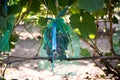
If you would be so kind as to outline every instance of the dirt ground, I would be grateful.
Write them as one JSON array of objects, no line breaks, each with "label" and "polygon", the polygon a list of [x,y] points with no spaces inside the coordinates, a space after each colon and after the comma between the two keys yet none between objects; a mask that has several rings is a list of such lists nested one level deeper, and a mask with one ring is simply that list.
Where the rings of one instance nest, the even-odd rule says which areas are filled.
[{"label": "dirt ground", "polygon": [[[45,64],[43,65],[39,65],[40,60],[33,61],[35,60],[29,60],[31,61],[26,61],[14,63],[10,65],[9,66],[6,71],[5,76],[6,80],[113,80],[108,78],[108,79],[104,77],[105,75],[104,73],[100,68],[96,67],[92,60],[85,60],[70,62],[64,61],[58,62],[61,64],[57,64],[57,61],[55,65],[54,71],[50,71],[51,65],[49,61],[41,61]],[[28,31],[21,26],[20,26],[15,29],[16,32],[19,36],[19,40],[18,40],[14,49],[12,49],[10,55],[16,56],[19,57],[32,57],[36,55],[37,54],[40,43],[39,39],[35,38],[40,35],[39,30],[38,28],[28,28]],[[100,47],[101,50],[105,51],[109,51],[109,45],[107,39],[106,40],[101,38],[101,39],[98,40],[98,47]],[[91,51],[93,50],[86,45],[86,44],[82,42],[81,46],[85,48],[89,48]],[[49,67],[50,68],[45,68],[44,66],[45,65]],[[104,43],[102,43],[103,41],[101,40],[105,40]],[[104,45],[104,48],[99,46],[102,46]]]}]

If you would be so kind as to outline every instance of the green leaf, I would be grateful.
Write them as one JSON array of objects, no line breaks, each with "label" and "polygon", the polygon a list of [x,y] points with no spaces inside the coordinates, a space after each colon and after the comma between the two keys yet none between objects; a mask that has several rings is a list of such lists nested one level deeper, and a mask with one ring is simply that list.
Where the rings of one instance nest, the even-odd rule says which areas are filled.
[{"label": "green leaf", "polygon": [[32,1],[32,3],[30,7],[30,10],[35,12],[35,13],[39,11],[40,9],[40,2],[41,4],[40,0],[36,0]]},{"label": "green leaf", "polygon": [[84,38],[88,38],[90,34],[96,34],[96,24],[94,23],[95,19],[93,16],[88,13],[84,13],[82,16],[82,21],[80,22],[80,26],[78,27],[80,31],[82,37]]},{"label": "green leaf", "polygon": [[69,10],[72,14],[76,14],[80,12],[79,11],[78,6],[75,6],[79,3],[77,3],[73,5],[72,6]]},{"label": "green leaf", "polygon": [[59,6],[65,6],[63,7],[68,6],[68,4],[69,0],[58,0],[59,4]]},{"label": "green leaf", "polygon": [[41,26],[46,26],[47,24],[47,19],[42,17],[39,17],[38,24]]},{"label": "green leaf", "polygon": [[73,4],[78,0],[58,0],[59,6],[61,6],[65,7],[69,5]]},{"label": "green leaf", "polygon": [[81,22],[93,23],[95,20],[94,16],[93,16],[88,13],[84,13],[82,16],[82,21]]},{"label": "green leaf", "polygon": [[80,15],[78,14],[74,14],[70,16],[70,23],[73,28],[78,28],[80,24]]},{"label": "green leaf", "polygon": [[47,5],[45,5],[52,13],[56,14],[57,12],[56,4],[56,0],[44,0],[44,3],[45,1]]},{"label": "green leaf", "polygon": [[80,9],[84,9],[89,12],[93,12],[99,9],[102,9],[104,1],[105,0],[79,0],[79,7]]},{"label": "green leaf", "polygon": [[89,51],[87,50],[89,49],[84,48],[80,50],[82,51],[81,52],[80,55],[86,57],[90,57],[91,55]]},{"label": "green leaf", "polygon": [[110,52],[106,53],[105,52],[105,56],[112,56],[112,53]]},{"label": "green leaf", "polygon": [[101,9],[96,11],[92,14],[95,16],[97,15],[98,16],[103,16],[107,14],[107,10],[105,9]]},{"label": "green leaf", "polygon": [[113,15],[112,21],[114,24],[118,24],[118,19],[114,16]]},{"label": "green leaf", "polygon": [[79,35],[81,35],[80,30],[77,28],[76,27],[73,31]]},{"label": "green leaf", "polygon": [[10,49],[14,48],[17,41],[17,37],[16,39],[17,36],[15,35],[11,35],[9,42],[10,44]]},{"label": "green leaf", "polygon": [[30,0],[20,0],[20,4],[21,6],[25,6]]},{"label": "green leaf", "polygon": [[109,0],[104,0],[104,3],[107,4],[109,3]]},{"label": "green leaf", "polygon": [[31,24],[30,23],[34,22],[34,25],[36,20],[37,22],[37,19],[32,17],[30,18],[23,19],[25,20],[23,21],[27,24]]},{"label": "green leaf", "polygon": [[80,30],[81,36],[81,37],[85,38],[85,39],[89,37],[90,34],[95,34],[96,32],[96,24],[94,23],[95,19],[93,16],[88,13],[84,13],[80,18],[80,15],[79,14],[75,14],[71,15],[70,20],[71,22],[70,23],[73,28],[78,28]]},{"label": "green leaf", "polygon": [[78,1],[76,0],[69,0],[69,3],[67,4],[73,4]]},{"label": "green leaf", "polygon": [[14,4],[16,5],[9,6],[8,10],[8,14],[15,14],[20,12],[22,8],[23,7],[19,4]]}]

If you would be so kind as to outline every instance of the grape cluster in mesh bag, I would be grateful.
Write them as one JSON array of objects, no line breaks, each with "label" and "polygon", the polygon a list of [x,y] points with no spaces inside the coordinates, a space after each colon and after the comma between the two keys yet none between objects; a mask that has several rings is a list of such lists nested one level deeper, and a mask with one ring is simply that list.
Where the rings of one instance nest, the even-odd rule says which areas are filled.
[{"label": "grape cluster in mesh bag", "polygon": [[[62,29],[62,30],[59,28],[56,29],[57,33],[56,36],[57,40],[56,38],[57,44],[55,45],[57,45],[55,57],[55,59],[60,59],[61,60],[66,58],[67,57],[65,51],[65,49],[66,51],[69,43],[69,35],[65,32],[66,31]],[[44,50],[46,50],[46,52],[48,56],[48,57],[52,58],[53,51],[52,48],[52,27],[48,27],[45,29],[44,38],[45,36]]]}]

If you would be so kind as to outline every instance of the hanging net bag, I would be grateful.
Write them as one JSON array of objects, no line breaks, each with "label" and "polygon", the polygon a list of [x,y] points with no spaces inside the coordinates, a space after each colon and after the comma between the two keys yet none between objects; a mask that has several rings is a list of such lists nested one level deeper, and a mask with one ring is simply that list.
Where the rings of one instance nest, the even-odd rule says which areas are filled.
[{"label": "hanging net bag", "polygon": [[9,42],[12,32],[14,26],[14,22],[15,18],[13,14],[9,14],[8,16],[7,12],[8,14],[7,1],[9,0],[4,0],[3,3],[5,4],[0,3],[1,6],[0,6],[2,10],[2,12],[0,12],[4,15],[0,15],[0,22],[1,20],[0,25],[0,52],[9,52],[10,50],[10,42]]},{"label": "hanging net bag", "polygon": [[[51,21],[47,26],[44,32],[44,46],[43,48],[46,52],[48,56],[48,57],[52,58],[53,54],[53,52],[55,52],[54,56],[56,60],[57,59],[62,60],[66,58],[79,57],[77,56],[81,57],[78,55],[73,53],[75,49],[74,50],[75,45],[74,47],[73,45],[75,41],[79,41],[78,37],[75,34],[72,29],[68,24],[66,24],[62,18],[58,18],[56,19]],[[56,31],[55,33],[57,34],[54,34],[54,30],[56,27]],[[71,46],[71,50],[70,51],[68,50]],[[79,47],[79,42],[77,42],[77,43]]]},{"label": "hanging net bag", "polygon": [[51,20],[47,25],[43,32],[43,40],[41,48],[39,54],[40,52],[39,56],[46,57],[50,58],[49,59],[49,60],[45,62],[46,61],[40,61],[39,63],[39,67],[42,68],[47,69],[51,69],[51,65],[52,67],[52,71],[57,65],[58,63],[58,65],[65,64],[71,64],[72,62],[73,61],[69,62],[64,60],[67,60],[69,58],[79,58],[80,56],[80,42],[79,38],[76,33],[74,33],[72,28],[59,16],[61,15],[58,15],[56,19],[49,19]]}]

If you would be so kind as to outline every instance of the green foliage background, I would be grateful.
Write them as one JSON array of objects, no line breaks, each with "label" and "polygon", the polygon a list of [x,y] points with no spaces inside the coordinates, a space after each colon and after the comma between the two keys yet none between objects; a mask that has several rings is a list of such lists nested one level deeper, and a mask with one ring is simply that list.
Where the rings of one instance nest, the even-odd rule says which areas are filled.
[{"label": "green foliage background", "polygon": [[[13,28],[10,33],[12,33],[13,29],[19,24],[19,22],[23,21],[26,24],[30,24],[28,23],[34,22],[35,25],[39,25],[41,29],[45,27],[47,23],[48,20],[46,18],[49,16],[53,18],[57,16],[61,10],[62,10],[67,6],[71,5],[67,12],[63,15],[63,17],[70,16],[69,18],[70,22],[69,24],[71,25],[73,29],[79,29],[80,34],[78,35],[82,38],[86,40],[90,39],[89,38],[89,35],[92,34],[96,35],[97,24],[95,23],[98,16],[100,19],[104,19],[104,17],[102,16],[108,15],[109,9],[109,1],[107,0],[8,0],[7,4],[8,10],[9,11],[5,11],[4,6],[1,2],[0,11],[0,38],[2,38],[2,36],[7,29],[8,18],[10,15],[14,15],[14,22],[10,22],[13,23],[14,23]],[[120,7],[120,1],[118,0],[111,0],[112,6],[112,11],[116,10],[115,9]],[[118,20],[116,16],[113,16],[113,23],[118,23]],[[15,38],[8,38],[9,42],[16,41]],[[118,37],[118,43],[115,44],[119,45],[116,47],[119,47],[120,43],[120,39]],[[6,50],[0,50],[2,51],[6,51]],[[0,45],[3,45],[2,42]],[[117,15],[119,16],[119,12]],[[2,40],[2,39],[0,40],[1,42]],[[10,47],[11,48],[14,46]],[[107,19],[109,19],[108,17]],[[117,34],[119,34],[118,32]],[[10,45],[9,43],[8,45]],[[33,17],[34,16],[36,17]]]},{"label": "green foliage background", "polygon": [[[120,55],[120,28],[117,28],[117,30],[113,35],[112,32],[112,23],[117,24],[119,23],[120,11],[120,0],[8,0],[6,4],[3,2],[7,0],[0,0],[0,52],[9,52],[13,47],[14,49],[15,45],[11,43],[18,41],[16,36],[13,32],[14,28],[18,26],[21,21],[22,23],[23,21],[24,25],[31,23],[34,23],[35,26],[40,26],[39,27],[41,31],[41,35],[47,24],[49,22],[48,17],[49,19],[53,18],[55,19],[62,10],[66,9],[66,7],[69,7],[67,11],[61,16],[72,28],[74,32],[75,32],[79,35],[79,39],[83,40],[84,41],[94,49],[96,54],[97,52],[100,57],[109,56],[113,56]],[[107,33],[111,49],[110,48],[110,52],[106,53],[105,55],[101,53],[101,52],[96,46],[96,42],[98,35],[98,28],[99,20],[104,20],[109,22],[111,27],[109,32]],[[107,68],[103,70],[108,76],[108,73],[113,74],[120,78],[120,74],[119,60],[115,62],[118,64],[114,65],[111,65],[111,59],[109,62],[107,59],[103,60],[101,58],[99,62],[103,63],[104,67],[106,67]],[[80,55],[87,57],[93,56],[86,48],[82,48],[81,51]],[[75,40],[76,36],[72,37],[74,38],[75,42],[80,41],[77,39]],[[92,34],[92,38],[90,37]],[[72,34],[69,35],[72,36]],[[73,45],[75,45],[74,42]],[[73,46],[74,48],[76,47],[74,46]],[[97,66],[101,67],[98,65],[97,65]]]}]

